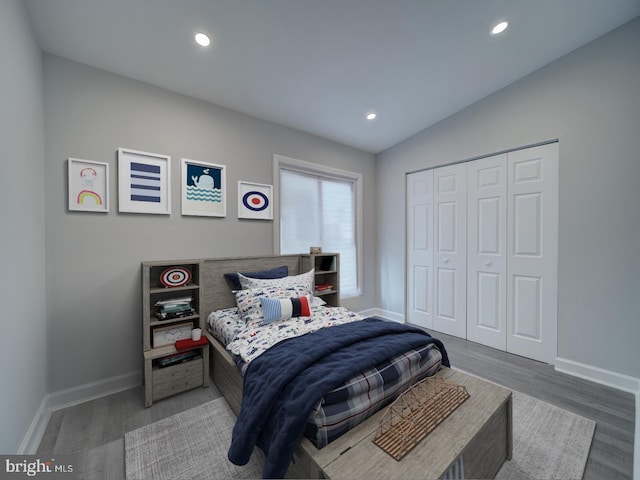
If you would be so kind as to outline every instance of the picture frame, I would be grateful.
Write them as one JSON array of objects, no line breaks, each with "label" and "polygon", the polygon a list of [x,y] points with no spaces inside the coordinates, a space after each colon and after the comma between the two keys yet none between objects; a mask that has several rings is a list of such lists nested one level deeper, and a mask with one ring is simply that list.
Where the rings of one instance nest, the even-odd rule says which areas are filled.
[{"label": "picture frame", "polygon": [[169,215],[171,211],[171,156],[146,152],[124,148],[118,148],[118,179],[119,201],[119,212]]},{"label": "picture frame", "polygon": [[265,184],[243,181],[238,181],[238,218],[260,220],[273,220],[273,186]]},{"label": "picture frame", "polygon": [[68,207],[69,211],[80,211],[105,213],[109,212],[109,163],[92,161],[75,158],[68,158]]},{"label": "picture frame", "polygon": [[226,217],[227,212],[226,177],[226,166],[217,164],[181,158],[181,205],[182,215],[193,216]]},{"label": "picture frame", "polygon": [[163,327],[156,327],[153,329],[152,342],[152,348],[157,348],[169,345],[174,345],[176,341],[191,338],[191,331],[193,328],[193,323],[189,321],[178,323]]}]

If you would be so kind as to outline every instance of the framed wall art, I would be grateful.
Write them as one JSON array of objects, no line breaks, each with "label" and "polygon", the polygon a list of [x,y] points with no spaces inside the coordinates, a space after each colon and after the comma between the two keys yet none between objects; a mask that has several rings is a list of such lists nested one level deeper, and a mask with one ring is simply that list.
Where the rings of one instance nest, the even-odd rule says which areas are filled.
[{"label": "framed wall art", "polygon": [[227,208],[226,197],[226,166],[187,159],[183,158],[181,162],[182,182],[182,215],[207,216],[225,217]]},{"label": "framed wall art", "polygon": [[171,214],[171,203],[170,156],[127,149],[118,148],[118,170],[119,212],[157,214]]},{"label": "framed wall art", "polygon": [[273,189],[272,185],[268,185],[243,181],[238,181],[238,218],[266,220],[273,220]]},{"label": "framed wall art", "polygon": [[92,161],[73,158],[68,158],[68,207],[70,211],[109,212],[109,164],[101,162]]}]

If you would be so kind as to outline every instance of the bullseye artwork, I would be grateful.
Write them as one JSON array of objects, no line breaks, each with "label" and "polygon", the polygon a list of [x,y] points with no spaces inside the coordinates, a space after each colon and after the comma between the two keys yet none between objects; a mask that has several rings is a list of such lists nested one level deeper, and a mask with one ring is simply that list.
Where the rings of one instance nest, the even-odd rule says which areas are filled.
[{"label": "bullseye artwork", "polygon": [[165,287],[170,288],[178,287],[187,285],[191,280],[191,272],[187,268],[181,267],[171,267],[166,269],[161,273],[160,277],[160,281]]},{"label": "bullseye artwork", "polygon": [[265,220],[272,220],[273,216],[272,196],[272,186],[269,185],[240,181],[238,183],[238,218]]}]

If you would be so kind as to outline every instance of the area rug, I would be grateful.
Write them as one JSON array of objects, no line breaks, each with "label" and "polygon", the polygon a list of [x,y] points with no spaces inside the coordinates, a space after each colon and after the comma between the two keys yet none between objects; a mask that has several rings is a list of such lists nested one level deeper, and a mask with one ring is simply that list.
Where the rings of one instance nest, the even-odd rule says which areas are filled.
[{"label": "area rug", "polygon": [[495,478],[500,480],[523,479],[582,479],[595,429],[595,422],[591,420],[519,392],[513,391],[513,449],[512,460],[505,462]]},{"label": "area rug", "polygon": [[[223,397],[130,432],[125,435],[126,480],[239,479],[261,478],[264,456],[257,448],[248,465],[239,468],[226,459],[235,417]],[[501,480],[512,479],[578,479],[582,477],[595,427],[595,422],[518,392],[513,392],[513,458],[505,463],[496,477]]]},{"label": "area rug", "polygon": [[261,478],[265,455],[257,448],[247,465],[240,467],[233,464],[227,459],[227,451],[231,442],[231,435],[236,417],[224,398],[220,397],[204,404],[161,420],[125,434],[125,471],[127,480],[142,480],[231,479],[252,479]]}]

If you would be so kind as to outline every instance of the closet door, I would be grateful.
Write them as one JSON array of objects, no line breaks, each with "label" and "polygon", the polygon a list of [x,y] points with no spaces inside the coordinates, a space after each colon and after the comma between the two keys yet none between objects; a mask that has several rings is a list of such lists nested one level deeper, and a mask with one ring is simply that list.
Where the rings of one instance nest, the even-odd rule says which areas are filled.
[{"label": "closet door", "polygon": [[467,171],[468,191],[467,281],[467,339],[499,349],[506,350],[506,302],[507,249],[506,245],[507,233],[506,223],[507,215],[507,154],[502,154],[469,162]]},{"label": "closet door", "polygon": [[508,215],[507,352],[554,364],[557,353],[557,273],[558,249],[558,144],[555,143],[508,153]]},{"label": "closet door", "polygon": [[433,328],[433,257],[434,253],[433,244],[433,170],[407,174],[407,183],[406,187],[407,195],[407,277],[407,321],[429,329]]},{"label": "closet door", "polygon": [[466,163],[438,168],[434,170],[434,202],[435,226],[434,285],[435,314],[433,329],[445,333],[466,339],[466,264],[467,206]]}]

